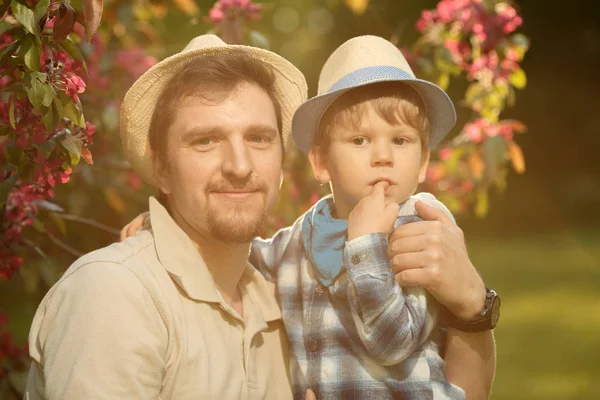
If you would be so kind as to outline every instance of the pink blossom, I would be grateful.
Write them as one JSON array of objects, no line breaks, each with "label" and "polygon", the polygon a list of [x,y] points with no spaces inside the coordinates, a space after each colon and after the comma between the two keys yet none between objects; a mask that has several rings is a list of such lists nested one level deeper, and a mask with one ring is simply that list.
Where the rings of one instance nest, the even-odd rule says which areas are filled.
[{"label": "pink blossom", "polygon": [[440,159],[445,161],[446,160],[450,159],[451,155],[452,157],[453,150],[450,148],[444,148],[440,150],[439,150],[438,154],[439,154]]},{"label": "pink blossom", "polygon": [[470,123],[465,125],[465,131],[470,140],[474,142],[475,143],[480,143],[482,140],[481,128],[478,126],[477,122],[475,123]]},{"label": "pink blossom", "polygon": [[86,85],[81,77],[73,73],[68,73],[64,75],[66,86],[66,93],[70,96],[75,99],[78,93],[83,93],[85,89]]}]

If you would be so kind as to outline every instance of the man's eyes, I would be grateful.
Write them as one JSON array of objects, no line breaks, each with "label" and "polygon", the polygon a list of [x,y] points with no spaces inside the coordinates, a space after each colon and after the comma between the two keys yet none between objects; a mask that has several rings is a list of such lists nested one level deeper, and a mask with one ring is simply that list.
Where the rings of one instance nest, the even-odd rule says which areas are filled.
[{"label": "man's eyes", "polygon": [[270,140],[268,137],[259,135],[255,135],[251,137],[250,138],[249,140],[254,143],[263,143],[270,142]]},{"label": "man's eyes", "polygon": [[217,140],[213,137],[202,137],[204,138],[199,138],[195,140],[194,140],[192,144],[195,146],[208,146],[214,144],[216,141]]}]

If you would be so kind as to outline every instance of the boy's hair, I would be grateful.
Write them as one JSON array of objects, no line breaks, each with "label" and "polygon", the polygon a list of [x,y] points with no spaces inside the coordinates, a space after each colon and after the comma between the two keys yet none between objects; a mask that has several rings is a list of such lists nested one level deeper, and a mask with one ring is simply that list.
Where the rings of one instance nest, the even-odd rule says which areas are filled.
[{"label": "boy's hair", "polygon": [[189,96],[197,96],[216,103],[224,100],[242,83],[256,84],[268,94],[272,101],[275,108],[277,123],[282,145],[282,154],[285,155],[282,133],[282,116],[281,107],[275,92],[275,73],[267,64],[243,52],[207,55],[201,61],[189,64],[182,68],[167,84],[157,102],[151,121],[149,131],[149,142],[151,150],[164,164],[167,160],[166,156],[167,132],[183,99]]},{"label": "boy's hair", "polygon": [[408,85],[401,82],[380,82],[353,89],[345,93],[333,102],[322,117],[314,140],[313,145],[326,152],[330,143],[331,133],[335,128],[340,126],[350,129],[358,129],[366,111],[366,103],[369,102],[373,107],[376,113],[388,123],[394,125],[403,123],[417,130],[420,134],[423,153],[429,148],[429,122],[427,116],[427,110],[419,93]]}]

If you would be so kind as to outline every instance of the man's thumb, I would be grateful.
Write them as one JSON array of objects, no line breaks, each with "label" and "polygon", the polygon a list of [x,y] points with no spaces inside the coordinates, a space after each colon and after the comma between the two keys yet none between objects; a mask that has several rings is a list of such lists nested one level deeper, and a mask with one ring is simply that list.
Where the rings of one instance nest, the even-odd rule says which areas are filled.
[{"label": "man's thumb", "polygon": [[421,201],[417,201],[415,204],[415,208],[418,214],[423,220],[428,221],[434,221],[436,220],[442,222],[444,225],[449,226],[455,223],[445,214],[443,210],[428,205]]}]

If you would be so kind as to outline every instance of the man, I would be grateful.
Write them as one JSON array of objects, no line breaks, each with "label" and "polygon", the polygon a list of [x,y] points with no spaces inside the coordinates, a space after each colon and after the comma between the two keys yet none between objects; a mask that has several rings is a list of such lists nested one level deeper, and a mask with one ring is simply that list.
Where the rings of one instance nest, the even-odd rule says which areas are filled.
[{"label": "man", "polygon": [[[291,397],[288,369],[289,353],[279,310],[270,284],[247,263],[249,246],[276,203],[282,177],[281,166],[294,110],[306,99],[306,83],[301,73],[281,57],[261,49],[226,45],[213,35],[198,36],[181,52],[155,65],[132,86],[123,103],[121,131],[126,155],[139,175],[160,190],[164,205],[150,198],[152,230],[89,254],[76,261],[42,301],[33,321],[29,344],[33,361],[27,384],[25,399],[187,399],[208,398],[237,399],[283,399]],[[474,351],[462,351],[458,343],[457,380],[492,382],[490,377],[473,375],[487,360]]]}]

